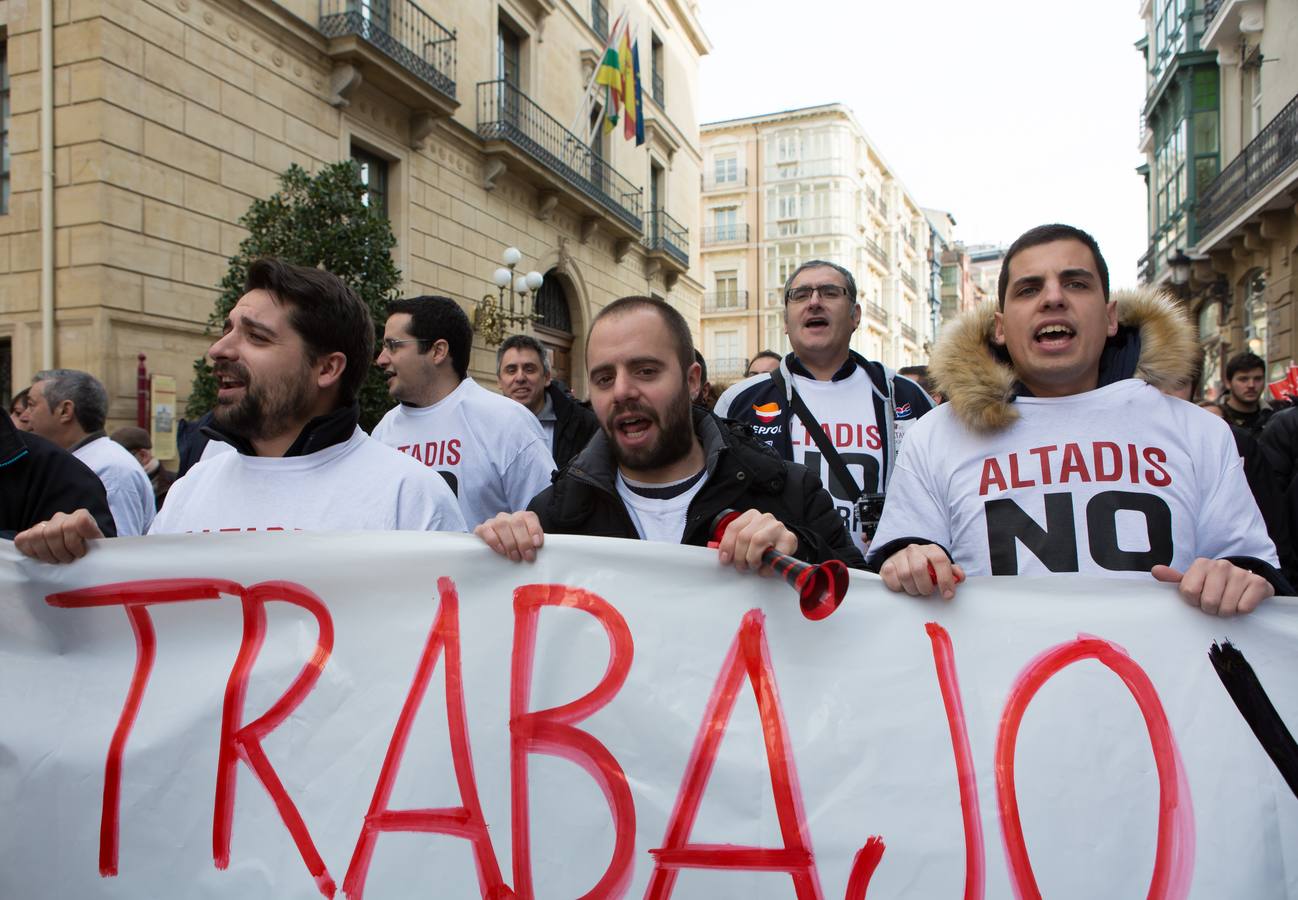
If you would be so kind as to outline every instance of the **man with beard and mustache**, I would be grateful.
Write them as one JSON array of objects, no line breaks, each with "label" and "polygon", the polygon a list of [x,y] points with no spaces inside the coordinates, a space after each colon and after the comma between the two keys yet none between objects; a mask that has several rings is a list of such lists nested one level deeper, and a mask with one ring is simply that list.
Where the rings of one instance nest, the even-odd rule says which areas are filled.
[{"label": "man with beard and mustache", "polygon": [[812,563],[835,558],[858,567],[864,563],[817,477],[803,466],[785,461],[738,423],[727,423],[690,403],[701,382],[688,325],[679,313],[659,298],[632,296],[613,301],[595,317],[586,345],[590,399],[602,429],[524,512],[499,514],[474,530],[496,552],[515,560],[533,560],[546,532],[651,540],[705,546],[711,539],[712,520],[728,508],[743,511],[728,527],[718,546],[720,561],[742,570],[761,570],[761,556],[769,546]]},{"label": "man with beard and mustache", "polygon": [[[466,530],[454,496],[436,473],[369,438],[358,426],[357,392],[373,357],[374,328],[362,300],[337,277],[325,271],[263,258],[250,266],[243,294],[225,320],[223,334],[209,350],[218,389],[212,432],[235,449],[200,463],[174,484],[148,533],[323,530]],[[25,554],[49,562],[65,562],[86,554],[88,540],[102,536],[90,515],[80,510],[70,515],[59,514],[17,536],[14,544]]]},{"label": "man with beard and mustache", "polygon": [[734,384],[716,401],[715,414],[743,422],[785,459],[805,464],[825,481],[840,515],[863,551],[868,547],[906,430],[933,407],[932,399],[917,384],[876,361],[870,361],[851,349],[852,338],[860,323],[861,309],[855,279],[847,268],[821,259],[802,263],[785,282],[784,323],[792,351],[775,368]]},{"label": "man with beard and mustache", "polygon": [[520,510],[549,483],[555,467],[540,421],[526,408],[479,385],[468,373],[473,333],[467,316],[454,299],[441,296],[423,296],[389,302],[382,349],[376,363],[386,376],[390,395],[400,403],[386,414],[372,432],[374,438],[438,471],[456,493],[467,524],[472,527],[500,512]]}]

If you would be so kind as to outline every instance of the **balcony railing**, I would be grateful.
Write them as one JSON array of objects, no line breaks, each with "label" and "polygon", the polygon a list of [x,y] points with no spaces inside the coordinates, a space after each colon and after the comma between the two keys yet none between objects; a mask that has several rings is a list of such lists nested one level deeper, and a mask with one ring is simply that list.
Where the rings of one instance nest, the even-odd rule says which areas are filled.
[{"label": "balcony railing", "polygon": [[688,248],[689,244],[687,229],[663,210],[656,209],[649,212],[649,230],[644,240],[644,246],[651,251],[662,251],[685,267],[689,264]]},{"label": "balcony railing", "polygon": [[319,31],[327,38],[355,35],[375,46],[402,67],[453,99],[456,91],[456,35],[419,8],[412,0],[320,0]]},{"label": "balcony railing", "polygon": [[900,326],[900,332],[904,340],[916,345],[918,344],[918,336],[915,328],[903,322]]},{"label": "balcony railing", "polygon": [[745,223],[733,223],[729,224],[705,227],[702,234],[702,242],[703,246],[728,243],[746,243],[749,239],[749,225]]},{"label": "balcony railing", "polygon": [[711,176],[705,177],[702,182],[702,190],[707,191],[721,191],[734,190],[746,186],[748,182],[746,169],[728,173],[724,177]]},{"label": "balcony railing", "polygon": [[1217,14],[1224,0],[1205,0],[1203,7],[1204,31],[1206,30]]},{"label": "balcony railing", "polygon": [[660,108],[665,108],[665,89],[663,76],[660,72],[654,71],[651,78],[652,96],[655,101]]},{"label": "balcony railing", "polygon": [[826,159],[777,161],[766,166],[766,176],[769,181],[797,178],[840,176],[847,174],[847,165],[843,160],[834,158],[824,158]]},{"label": "balcony railing", "polygon": [[917,295],[919,292],[917,283],[914,277],[905,271],[900,272],[900,278],[903,284],[907,286],[911,291]]},{"label": "balcony railing", "polygon": [[708,378],[712,383],[727,382],[739,380],[746,371],[748,361],[743,358],[716,358],[708,362]]},{"label": "balcony railing", "polygon": [[1298,160],[1298,95],[1287,105],[1212,182],[1199,198],[1197,208],[1197,224],[1200,237],[1205,236],[1236,212],[1249,200],[1266,190],[1273,180]]},{"label": "balcony railing", "polygon": [[869,238],[865,238],[864,243],[869,254],[885,268],[889,265],[889,256],[885,250],[876,242]]},{"label": "balcony railing", "polygon": [[705,293],[703,312],[734,312],[747,310],[749,293],[746,289],[741,291],[715,292]]},{"label": "balcony railing", "polygon": [[601,39],[607,39],[609,25],[607,8],[605,4],[602,0],[591,0],[591,24],[593,29]]},{"label": "balcony railing", "polygon": [[877,322],[886,327],[889,321],[889,316],[887,310],[881,305],[872,301],[867,301],[866,306],[868,316]]},{"label": "balcony railing", "polygon": [[1155,274],[1155,245],[1151,243],[1148,249],[1139,259],[1137,263],[1137,275],[1139,283],[1144,284],[1148,284],[1153,281]]},{"label": "balcony railing", "polygon": [[543,110],[517,87],[503,80],[478,83],[478,134],[485,140],[501,140],[512,144],[638,232],[642,226],[642,189],[635,186],[581,140]]},{"label": "balcony railing", "polygon": [[765,223],[764,234],[766,239],[815,235],[838,234],[852,234],[852,227],[847,219],[835,217],[816,217],[818,218],[796,219]]}]

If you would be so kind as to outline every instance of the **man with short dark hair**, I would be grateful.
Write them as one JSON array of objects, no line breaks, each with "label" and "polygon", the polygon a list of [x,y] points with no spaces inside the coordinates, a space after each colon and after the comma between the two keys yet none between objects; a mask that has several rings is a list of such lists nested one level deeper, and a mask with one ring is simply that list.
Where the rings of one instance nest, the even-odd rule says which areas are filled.
[{"label": "man with short dark hair", "polygon": [[[234,449],[200,462],[173,485],[149,532],[153,534],[231,531],[402,530],[465,530],[463,515],[442,478],[368,437],[359,427],[358,391],[373,357],[374,331],[368,310],[357,294],[336,276],[324,270],[262,258],[249,268],[244,292],[225,320],[222,335],[209,349],[218,392],[211,433]],[[82,510],[70,516],[59,515],[17,537],[15,544],[25,554],[50,562],[67,562],[87,553],[87,540],[102,536]],[[138,463],[121,449],[145,481]]]},{"label": "man with short dark hair", "polygon": [[119,536],[136,536],[146,533],[156,510],[151,486],[143,471],[132,456],[108,438],[104,430],[108,409],[108,395],[102,384],[88,373],[75,370],[55,369],[38,372],[29,391],[29,421],[33,432],[67,450],[88,466],[103,483]]},{"label": "man with short dark hair", "polygon": [[721,562],[743,570],[760,570],[762,553],[770,546],[813,563],[835,558],[857,567],[863,562],[814,472],[783,460],[740,425],[725,422],[690,402],[701,381],[689,329],[680,313],[658,298],[633,296],[613,301],[596,316],[585,346],[591,399],[602,430],[525,512],[497,515],[474,530],[495,551],[516,560],[533,560],[546,532],[651,540],[704,546],[711,540],[713,519],[728,509],[742,511],[723,533],[718,550]]},{"label": "man with short dark hair", "polygon": [[1226,363],[1225,373],[1227,390],[1220,404],[1227,421],[1247,431],[1255,438],[1259,438],[1274,410],[1261,401],[1266,387],[1265,363],[1260,356],[1246,350],[1233,356]]},{"label": "man with short dark hair", "polygon": [[747,364],[743,378],[750,378],[755,375],[768,373],[778,368],[783,358],[780,354],[772,350],[766,349],[758,352]]},{"label": "man with short dark hair", "polygon": [[799,265],[785,284],[784,323],[792,350],[773,371],[748,378],[729,388],[719,399],[714,410],[720,416],[743,422],[787,460],[803,463],[819,475],[834,498],[836,508],[863,551],[868,547],[904,434],[933,405],[928,395],[914,382],[850,349],[862,313],[852,272],[830,261],[812,260]]},{"label": "man with short dark hair", "polygon": [[999,310],[973,310],[947,329],[929,367],[948,400],[908,435],[870,560],[891,590],[952,598],[962,576],[1073,573],[1153,579],[1178,584],[1183,599],[1207,612],[1221,615],[1248,612],[1275,592],[1289,590],[1244,476],[1233,439],[1226,425],[1195,406],[1159,391],[1187,379],[1198,348],[1191,323],[1172,302],[1152,292],[1110,300],[1107,267],[1093,237],[1069,225],[1047,225],[1025,232],[1007,251],[999,285]]},{"label": "man with short dark hair", "polygon": [[550,366],[544,346],[530,335],[517,334],[504,339],[497,351],[497,375],[501,393],[523,405],[535,415],[543,428],[556,466],[561,469],[583,448],[599,427],[593,413],[573,400],[552,380]]},{"label": "man with short dark hair", "polygon": [[137,426],[124,426],[114,431],[110,437],[135,457],[147,475],[153,488],[156,508],[160,510],[170,486],[177,480],[178,475],[164,466],[161,461],[152,454],[152,442],[149,432]]},{"label": "man with short dark hair", "polygon": [[453,299],[440,296],[424,296],[390,302],[378,364],[386,378],[390,395],[399,402],[373,429],[373,436],[441,473],[455,493],[470,528],[500,512],[520,510],[548,484],[555,467],[540,422],[528,409],[477,384],[468,374],[473,332],[467,316]]}]

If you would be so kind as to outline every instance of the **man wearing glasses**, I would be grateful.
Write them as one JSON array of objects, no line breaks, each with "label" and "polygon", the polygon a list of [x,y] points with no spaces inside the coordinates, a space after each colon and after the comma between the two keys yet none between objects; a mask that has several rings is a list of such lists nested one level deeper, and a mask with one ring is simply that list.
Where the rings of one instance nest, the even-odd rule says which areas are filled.
[{"label": "man wearing glasses", "polygon": [[536,416],[519,403],[481,387],[467,374],[472,344],[472,329],[467,316],[454,300],[439,296],[425,296],[389,302],[382,349],[376,362],[386,378],[390,395],[399,402],[377,425],[371,435],[441,473],[455,493],[470,529],[499,513],[525,509],[530,500],[548,486],[555,467],[542,426]]},{"label": "man wearing glasses", "polygon": [[916,383],[853,351],[849,345],[862,316],[855,281],[848,269],[824,260],[811,260],[798,267],[785,284],[783,317],[792,350],[775,370],[743,380],[725,392],[715,407],[717,415],[742,421],[786,459],[806,465],[828,485],[837,510],[862,550],[866,549],[883,507],[883,498],[905,430],[932,407],[932,401]]}]

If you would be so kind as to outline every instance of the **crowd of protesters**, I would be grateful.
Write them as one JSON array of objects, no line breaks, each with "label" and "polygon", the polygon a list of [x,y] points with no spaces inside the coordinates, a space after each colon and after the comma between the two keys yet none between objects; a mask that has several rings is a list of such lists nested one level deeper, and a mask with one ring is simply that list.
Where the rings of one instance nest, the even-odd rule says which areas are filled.
[{"label": "crowd of protesters", "polygon": [[[895,371],[850,349],[862,313],[853,273],[830,260],[807,260],[784,287],[784,320],[792,353],[760,352],[733,386],[712,385],[683,316],[662,299],[632,295],[611,301],[596,314],[583,344],[589,397],[581,402],[553,376],[545,347],[527,334],[508,337],[496,352],[497,394],[468,375],[474,333],[459,303],[434,295],[391,302],[380,335],[356,292],[327,271],[259,260],[209,353],[218,390],[213,411],[180,431],[180,469],[173,472],[153,455],[149,432],[131,426],[106,434],[107,392],[93,375],[65,369],[38,372],[0,425],[0,532],[27,555],[49,563],[74,561],[104,537],[228,531],[365,530],[472,531],[493,550],[515,561],[534,560],[551,532],[715,546],[721,564],[768,574],[761,557],[771,547],[811,563],[834,559],[877,572],[894,592],[952,597],[965,576],[1084,573],[1175,582],[1186,601],[1216,615],[1248,612],[1273,593],[1292,594],[1298,511],[1298,409],[1275,412],[1261,400],[1266,364],[1247,352],[1227,362],[1225,396],[1209,410],[1194,403],[1202,368],[1193,327],[1177,304],[1151,292],[1110,293],[1108,268],[1093,237],[1071,226],[1047,224],[1023,233],[1006,252],[995,307],[971,311],[945,329],[928,366]],[[379,367],[395,405],[369,435],[359,427],[358,390],[370,366]],[[717,535],[713,524],[731,509],[737,512]]]}]

